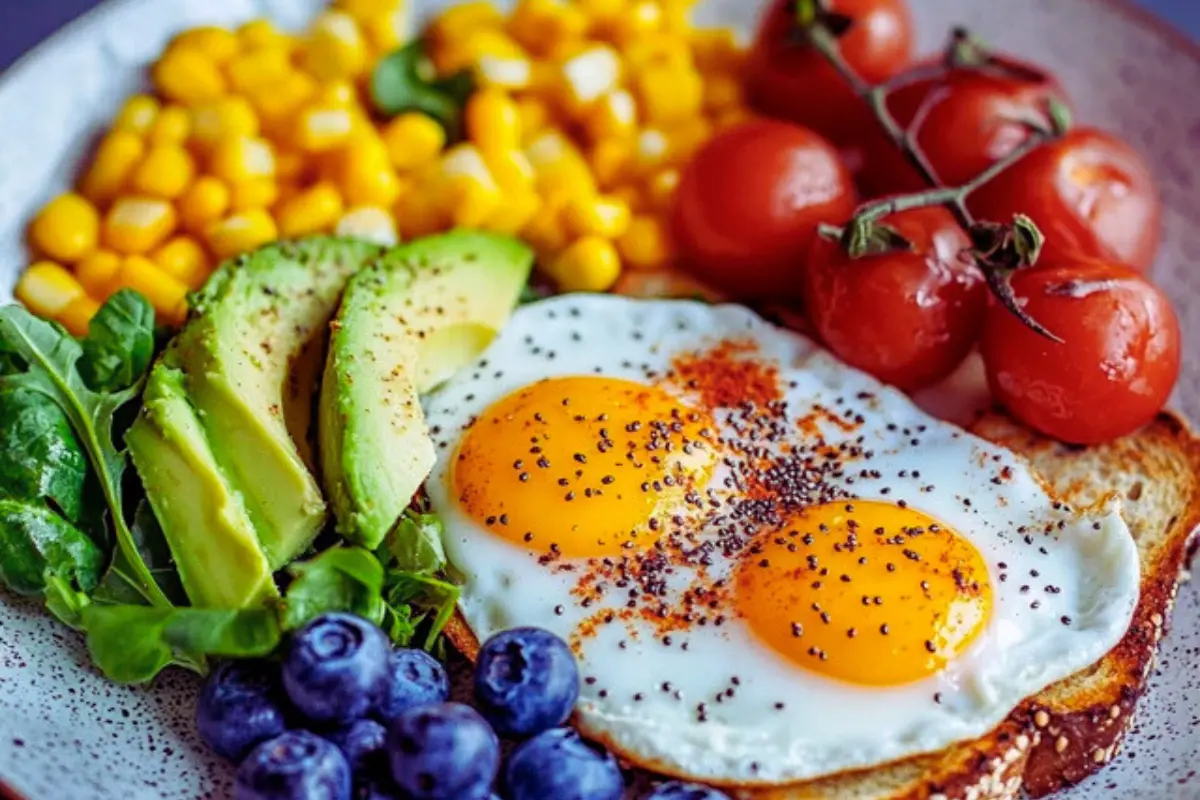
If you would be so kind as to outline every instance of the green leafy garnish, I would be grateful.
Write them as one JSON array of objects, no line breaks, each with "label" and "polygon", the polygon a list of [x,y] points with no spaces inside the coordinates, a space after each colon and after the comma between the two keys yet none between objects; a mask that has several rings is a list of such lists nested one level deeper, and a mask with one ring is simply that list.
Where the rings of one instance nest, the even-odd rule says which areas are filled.
[{"label": "green leafy garnish", "polygon": [[441,571],[447,564],[442,542],[444,530],[440,517],[431,513],[420,513],[408,509],[401,517],[386,539],[384,543],[392,558],[391,563],[398,570],[420,574],[432,574]]},{"label": "green leafy garnish", "polygon": [[469,73],[461,72],[444,79],[438,79],[432,65],[426,56],[423,42],[418,40],[402,47],[380,60],[372,75],[370,87],[373,104],[380,114],[390,117],[413,110],[427,115],[443,125],[450,139],[460,138],[462,111],[468,97],[474,89],[474,83]]},{"label": "green leafy garnish", "polygon": [[96,314],[91,321],[88,334],[81,342],[83,355],[79,362],[79,370],[88,386],[95,391],[119,391],[133,386],[149,367],[155,352],[155,314],[153,308],[139,295],[131,290],[123,289],[114,294]]},{"label": "green leafy garnish", "polygon": [[46,400],[44,394],[22,388],[0,390],[0,453],[4,454],[0,464],[0,496],[33,503],[48,502],[71,523],[78,523],[83,515],[85,486],[90,472],[88,462],[66,416],[58,406]]},{"label": "green leafy garnish", "polygon": [[385,583],[385,597],[389,606],[393,608],[410,607],[410,619],[413,629],[423,624],[427,625],[424,647],[427,651],[433,648],[446,624],[453,614],[460,595],[459,587],[446,581],[429,575],[389,570]]},{"label": "green leafy garnish", "polygon": [[31,595],[42,595],[50,578],[56,578],[85,592],[90,592],[98,583],[104,564],[104,554],[89,537],[69,522],[46,507],[13,500],[0,500],[0,580],[16,592]]},{"label": "green leafy garnish", "polygon": [[300,628],[309,621],[327,612],[340,611],[352,613],[378,624],[383,623],[385,609],[382,595],[384,578],[384,568],[371,553],[359,547],[335,547],[306,562],[293,564],[289,569],[294,578],[288,588],[282,605],[281,622],[284,629],[289,630]]}]

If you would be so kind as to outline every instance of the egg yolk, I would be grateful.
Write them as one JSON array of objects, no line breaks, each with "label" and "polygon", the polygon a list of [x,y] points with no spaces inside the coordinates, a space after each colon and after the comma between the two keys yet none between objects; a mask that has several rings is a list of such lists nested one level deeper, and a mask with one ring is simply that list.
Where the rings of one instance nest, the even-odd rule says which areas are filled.
[{"label": "egg yolk", "polygon": [[971,644],[984,627],[991,613],[993,592],[982,557],[969,541],[923,513],[879,501],[832,502],[807,509],[788,527],[762,536],[749,550],[736,571],[737,608],[757,636],[791,662],[831,678],[859,684],[882,686],[909,683],[936,673]]},{"label": "egg yolk", "polygon": [[625,380],[594,376],[547,379],[509,394],[483,412],[468,429],[455,458],[452,480],[460,504],[471,517],[497,536],[529,548],[572,559],[619,555],[624,549],[648,547],[663,533],[665,515],[687,514],[686,494],[710,476],[715,458],[712,420],[707,414],[687,407],[664,390]]}]

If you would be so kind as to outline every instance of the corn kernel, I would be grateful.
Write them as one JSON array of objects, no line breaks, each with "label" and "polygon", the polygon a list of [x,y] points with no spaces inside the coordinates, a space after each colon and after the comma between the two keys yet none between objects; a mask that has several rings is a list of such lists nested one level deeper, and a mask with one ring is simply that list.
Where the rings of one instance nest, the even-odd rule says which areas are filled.
[{"label": "corn kernel", "polygon": [[498,151],[485,151],[483,155],[488,168],[500,188],[506,191],[521,189],[531,189],[536,176],[533,168],[524,152],[517,149]]},{"label": "corn kernel", "polygon": [[230,209],[235,213],[257,208],[268,208],[277,202],[279,194],[279,188],[275,179],[268,177],[251,178],[232,185]]},{"label": "corn kernel", "polygon": [[553,0],[520,0],[509,18],[507,28],[510,35],[524,46],[534,52],[545,53],[555,46],[565,42],[582,38],[590,22],[580,9],[572,5],[561,4]]},{"label": "corn kernel", "polygon": [[281,149],[276,154],[276,177],[281,182],[302,182],[308,173],[312,164],[304,154],[298,151],[289,149]]},{"label": "corn kernel", "polygon": [[620,276],[621,262],[616,249],[610,241],[597,236],[585,236],[572,243],[548,266],[547,271],[563,291],[603,292],[611,288]]},{"label": "corn kernel", "polygon": [[702,28],[691,30],[689,38],[693,56],[697,66],[704,73],[723,71],[736,73],[740,67],[745,51],[739,46],[735,31],[727,28]]},{"label": "corn kernel", "polygon": [[408,191],[401,194],[395,208],[395,217],[399,229],[404,239],[414,239],[441,231],[449,227],[451,223],[448,211],[439,204],[431,202],[427,191]]},{"label": "corn kernel", "polygon": [[348,14],[338,11],[326,11],[317,17],[302,48],[302,62],[308,72],[319,80],[355,79],[366,70],[368,56],[366,43],[356,20]]},{"label": "corn kernel", "polygon": [[186,314],[186,297],[188,289],[185,284],[162,270],[150,259],[140,255],[132,255],[123,260],[118,275],[118,282],[121,287],[132,289],[145,297],[158,313],[162,321],[172,324],[181,323]]},{"label": "corn kernel", "polygon": [[625,49],[623,53],[632,73],[654,66],[667,67],[678,69],[693,69],[693,61],[691,52],[686,41],[677,36],[667,33],[655,33],[634,40]]},{"label": "corn kernel", "polygon": [[326,231],[333,227],[343,212],[343,200],[336,187],[328,183],[318,183],[280,206],[277,215],[280,233],[286,237],[299,237]]},{"label": "corn kernel", "polygon": [[258,135],[259,131],[258,119],[249,101],[242,97],[230,96],[195,108],[192,117],[191,141],[202,152],[210,152],[221,139],[239,137],[253,137]]},{"label": "corn kernel", "polygon": [[446,142],[445,132],[441,125],[424,114],[412,112],[402,114],[388,124],[383,130],[382,135],[391,163],[397,170],[404,171],[413,170],[432,163],[439,155]]},{"label": "corn kernel", "polygon": [[400,0],[336,0],[333,6],[359,19],[365,18],[373,15],[396,10],[401,4]]},{"label": "corn kernel", "polygon": [[480,86],[514,90],[530,88],[534,84],[537,71],[534,63],[525,56],[486,54],[479,55],[475,62],[475,75]]},{"label": "corn kernel", "polygon": [[544,130],[550,120],[550,111],[545,102],[535,97],[521,97],[515,101],[517,105],[519,124],[522,134],[522,143],[526,144]]},{"label": "corn kernel", "polygon": [[741,82],[734,76],[728,73],[715,73],[704,77],[703,109],[709,113],[715,113],[731,108],[735,108],[743,104],[743,95]]},{"label": "corn kernel", "polygon": [[636,82],[644,113],[649,120],[661,123],[675,122],[699,114],[702,105],[704,86],[700,74],[692,69],[679,69],[671,67],[653,66],[638,72]]},{"label": "corn kernel", "polygon": [[139,135],[146,135],[150,130],[160,110],[160,104],[155,98],[141,94],[131,96],[125,103],[113,122],[112,129],[132,132]]},{"label": "corn kernel", "polygon": [[238,93],[248,94],[261,90],[269,90],[283,80],[293,69],[288,51],[283,48],[276,48],[250,50],[237,56],[225,66],[231,87]]},{"label": "corn kernel", "polygon": [[36,250],[52,259],[66,263],[74,263],[95,250],[99,236],[99,215],[95,207],[86,199],[75,193],[65,193],[50,201],[35,217],[30,228],[30,239]]},{"label": "corn kernel", "polygon": [[636,213],[645,210],[645,198],[640,187],[635,184],[621,184],[608,189],[607,192],[608,196],[619,200],[627,205],[632,212]]},{"label": "corn kernel", "polygon": [[193,48],[204,54],[216,64],[224,64],[238,52],[240,48],[237,36],[231,31],[215,26],[205,26],[192,29],[179,34],[171,43],[171,47],[186,47]]},{"label": "corn kernel", "polygon": [[194,234],[202,233],[213,223],[223,217],[228,211],[231,201],[231,192],[223,182],[211,176],[205,176],[198,179],[184,194],[178,201],[180,220],[183,227]]},{"label": "corn kernel", "polygon": [[567,199],[558,196],[544,199],[540,206],[521,231],[521,236],[537,252],[540,263],[549,263],[567,245],[569,240],[562,212]]},{"label": "corn kernel", "polygon": [[624,12],[628,4],[628,0],[576,0],[576,4],[594,24],[610,24]]},{"label": "corn kernel", "polygon": [[233,185],[248,179],[262,177],[273,177],[275,173],[275,162],[273,150],[270,143],[260,138],[244,136],[236,136],[221,140],[214,149],[209,167],[211,174]]},{"label": "corn kernel", "polygon": [[182,195],[191,183],[195,175],[195,165],[191,156],[184,148],[177,144],[160,144],[150,148],[141,164],[134,170],[130,182],[131,188],[138,193],[153,197],[168,199],[174,199]]},{"label": "corn kernel", "polygon": [[562,78],[568,104],[576,108],[583,108],[617,87],[621,77],[622,67],[620,56],[614,49],[606,45],[594,45],[562,64]]},{"label": "corn kernel", "polygon": [[76,298],[56,316],[56,320],[74,337],[85,337],[89,331],[91,320],[99,310],[100,304],[95,300],[85,295]]},{"label": "corn kernel", "polygon": [[665,212],[671,208],[681,177],[678,169],[666,168],[656,172],[646,181],[645,196],[645,206],[659,212]]},{"label": "corn kernel", "polygon": [[467,34],[479,28],[499,26],[503,21],[503,17],[499,9],[489,0],[476,0],[456,5],[447,9],[435,18],[429,28],[430,39],[436,45],[465,38]]},{"label": "corn kernel", "polygon": [[453,147],[446,151],[441,161],[441,189],[438,195],[440,204],[447,210],[454,224],[464,227],[477,227],[483,224],[503,202],[501,192],[482,155],[474,145],[464,143]]},{"label": "corn kernel", "polygon": [[248,98],[259,117],[259,125],[263,132],[281,138],[290,135],[293,116],[314,97],[318,90],[318,85],[313,78],[300,71],[292,71],[276,84],[259,88],[247,94]]},{"label": "corn kernel", "polygon": [[377,59],[391,53],[408,41],[416,38],[410,8],[405,5],[388,11],[359,17],[360,26],[373,56]]},{"label": "corn kernel", "polygon": [[290,37],[278,30],[269,19],[257,19],[246,23],[237,30],[237,36],[241,50],[246,51],[279,47],[287,48],[291,42]]},{"label": "corn kernel", "polygon": [[346,200],[351,205],[366,205],[391,206],[399,195],[400,187],[399,179],[388,160],[379,157],[369,149],[353,147],[344,154],[339,176],[339,183]]},{"label": "corn kernel", "polygon": [[655,0],[637,0],[623,12],[618,19],[614,21],[611,33],[613,40],[621,44],[626,44],[640,37],[652,34],[662,29],[665,20],[661,5]]},{"label": "corn kernel", "polygon": [[165,108],[158,114],[147,135],[149,142],[156,145],[163,144],[182,144],[187,141],[190,132],[191,120],[189,111],[181,106],[172,105]]},{"label": "corn kernel", "polygon": [[156,250],[150,257],[155,264],[169,275],[175,278],[192,290],[200,288],[206,280],[211,270],[208,257],[202,245],[194,238],[181,235],[171,239]]},{"label": "corn kernel", "polygon": [[589,153],[589,165],[599,187],[608,188],[618,184],[628,178],[633,169],[635,149],[631,143],[618,139],[605,139],[596,144]]},{"label": "corn kernel", "polygon": [[434,49],[430,55],[439,73],[448,74],[475,66],[486,58],[509,60],[527,59],[528,55],[520,45],[502,31],[494,28],[478,28],[467,33],[462,39]]},{"label": "corn kernel", "polygon": [[165,200],[147,198],[131,197],[118,199],[105,217],[103,239],[107,246],[123,254],[139,254],[149,252],[165,239],[176,227],[177,215],[173,205]]},{"label": "corn kernel", "polygon": [[302,112],[297,120],[293,138],[295,145],[303,151],[311,153],[324,152],[344,145],[354,129],[354,115],[348,108],[322,106],[308,107]]},{"label": "corn kernel", "polygon": [[228,217],[214,224],[207,230],[207,240],[210,251],[219,259],[223,260],[258,248],[278,238],[276,223],[264,209],[251,209]]},{"label": "corn kernel", "polygon": [[530,143],[525,152],[535,171],[538,192],[545,197],[555,193],[571,196],[582,194],[595,194],[595,181],[587,162],[572,142],[560,131],[548,130]]},{"label": "corn kernel", "polygon": [[191,106],[211,101],[223,95],[226,90],[225,80],[216,63],[207,55],[192,47],[175,47],[168,50],[154,66],[152,72],[154,83],[160,94],[169,100]]},{"label": "corn kernel", "polygon": [[637,129],[637,104],[632,94],[624,89],[616,89],[607,93],[597,101],[584,117],[583,124],[588,135],[593,142],[600,142],[607,139],[619,139],[631,136]]},{"label": "corn kernel", "polygon": [[637,215],[632,219],[627,230],[617,243],[620,253],[626,264],[636,269],[648,270],[660,268],[670,263],[674,257],[674,245],[665,222],[660,217],[645,215]]},{"label": "corn kernel", "polygon": [[107,299],[116,289],[116,281],[122,258],[116,253],[108,250],[96,250],[73,266],[77,279],[89,295],[102,301]]},{"label": "corn kernel", "polygon": [[506,192],[501,206],[486,221],[483,226],[487,230],[512,235],[516,234],[529,223],[539,211],[543,202],[541,197],[529,189]]},{"label": "corn kernel", "polygon": [[59,264],[48,261],[39,261],[30,266],[20,278],[14,291],[14,296],[31,311],[39,316],[50,318],[58,315],[74,300],[84,295],[84,289],[72,274]]},{"label": "corn kernel", "polygon": [[684,164],[689,161],[698,149],[711,138],[714,129],[713,124],[703,117],[693,117],[673,126],[665,131],[668,143],[668,151],[667,156],[670,163],[678,165]]},{"label": "corn kernel", "polygon": [[519,114],[516,106],[506,93],[497,89],[484,89],[473,93],[466,107],[466,128],[470,139],[485,152],[499,152],[513,150],[519,147],[521,138]]},{"label": "corn kernel", "polygon": [[635,164],[640,172],[647,173],[664,164],[669,156],[670,142],[666,133],[656,128],[648,128],[641,131],[638,135],[635,148]]},{"label": "corn kernel", "polygon": [[340,236],[349,236],[386,246],[395,246],[399,241],[395,221],[386,209],[375,206],[362,206],[350,210],[341,216],[335,227],[335,233]]},{"label": "corn kernel", "polygon": [[105,204],[115,197],[124,187],[132,171],[141,160],[145,150],[145,142],[137,135],[128,131],[114,130],[105,137],[99,146],[93,161],[80,183],[80,193],[97,205]]},{"label": "corn kernel", "polygon": [[592,235],[610,239],[619,238],[628,230],[632,216],[629,206],[621,200],[610,196],[601,195],[594,197],[577,197],[569,199],[563,211],[563,217],[569,233],[579,237]]}]

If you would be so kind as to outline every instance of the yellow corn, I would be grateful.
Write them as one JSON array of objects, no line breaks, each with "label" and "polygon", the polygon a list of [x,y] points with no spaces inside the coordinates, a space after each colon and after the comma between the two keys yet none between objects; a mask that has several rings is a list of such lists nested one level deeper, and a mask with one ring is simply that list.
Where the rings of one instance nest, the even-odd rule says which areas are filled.
[{"label": "yellow corn", "polygon": [[526,144],[544,130],[550,120],[550,111],[545,102],[535,97],[521,97],[515,101],[517,106],[519,125],[522,135],[522,143]]},{"label": "yellow corn", "polygon": [[274,178],[266,177],[248,179],[232,185],[230,209],[234,212],[239,212],[255,208],[266,208],[276,203],[279,196],[279,186]]},{"label": "yellow corn", "polygon": [[399,241],[395,222],[392,216],[386,209],[375,206],[360,206],[345,213],[338,220],[335,227],[335,234],[342,236],[350,236],[386,246],[395,246]]},{"label": "yellow corn", "polygon": [[647,180],[645,190],[645,205],[649,208],[659,212],[665,212],[670,209],[681,178],[679,170],[672,168],[666,168],[656,172]]},{"label": "yellow corn", "polygon": [[151,70],[154,83],[160,94],[169,100],[191,106],[211,101],[223,95],[226,90],[225,80],[215,62],[203,52],[193,47],[173,47],[167,51]]},{"label": "yellow corn", "polygon": [[222,218],[229,209],[231,202],[231,194],[226,185],[219,180],[210,176],[205,176],[197,180],[178,201],[180,221],[184,228],[194,234],[202,233],[213,223]]},{"label": "yellow corn", "polygon": [[462,39],[469,33],[478,28],[499,26],[503,21],[502,12],[489,0],[474,0],[453,6],[440,14],[429,27],[429,36],[435,46],[450,41]]},{"label": "yellow corn", "polygon": [[326,231],[333,227],[343,212],[343,200],[336,187],[328,183],[319,183],[282,204],[277,213],[279,232],[286,237],[299,237]]},{"label": "yellow corn", "polygon": [[86,336],[89,330],[91,320],[99,310],[100,304],[89,296],[84,295],[76,298],[57,315],[56,319],[72,336],[79,337]]},{"label": "yellow corn", "polygon": [[728,73],[716,73],[705,76],[704,81],[703,108],[707,113],[714,113],[741,106],[743,102],[743,95],[741,81],[733,75]]},{"label": "yellow corn", "polygon": [[300,181],[307,173],[311,165],[305,155],[297,151],[283,148],[276,153],[276,176],[280,182]]},{"label": "yellow corn", "polygon": [[446,229],[451,223],[448,211],[439,203],[432,202],[428,191],[408,191],[401,194],[395,208],[395,219],[400,232],[405,239],[419,238]]},{"label": "yellow corn", "polygon": [[157,249],[150,257],[157,266],[193,291],[203,285],[211,270],[208,257],[202,245],[194,238],[187,236],[176,236]]},{"label": "yellow corn", "polygon": [[248,93],[248,98],[259,117],[260,127],[263,131],[282,138],[290,133],[292,118],[318,92],[318,84],[308,75],[299,71],[292,71],[277,83],[260,88]]},{"label": "yellow corn", "polygon": [[302,48],[302,64],[317,80],[355,79],[366,70],[368,56],[366,43],[356,20],[349,14],[338,11],[325,11],[316,19]]},{"label": "yellow corn", "polygon": [[613,39],[624,46],[638,38],[657,32],[662,29],[664,22],[664,16],[662,8],[657,0],[635,0],[613,23],[611,33]]},{"label": "yellow corn", "polygon": [[520,0],[508,21],[507,29],[510,35],[529,50],[542,54],[563,43],[581,38],[588,27],[588,19],[581,10],[573,5],[561,4],[553,0]]},{"label": "yellow corn", "polygon": [[143,160],[134,171],[131,177],[130,186],[135,192],[149,196],[167,199],[174,199],[182,195],[191,183],[195,174],[195,165],[191,156],[183,147],[177,144],[159,144],[151,147]]},{"label": "yellow corn", "polygon": [[408,8],[393,8],[389,10],[365,15],[356,15],[373,57],[378,58],[390,53],[401,46],[406,40],[410,39],[409,12]]},{"label": "yellow corn", "polygon": [[568,244],[568,236],[562,214],[565,199],[558,197],[545,198],[521,232],[522,238],[536,250],[540,263],[549,263]]},{"label": "yellow corn", "polygon": [[445,46],[434,49],[431,55],[435,65],[441,74],[448,74],[483,63],[486,58],[502,62],[528,60],[528,55],[520,45],[501,30],[495,28],[481,27],[472,30],[459,39]]},{"label": "yellow corn", "polygon": [[14,291],[15,297],[31,311],[39,316],[49,318],[54,317],[63,311],[71,302],[85,294],[83,288],[74,276],[59,264],[48,261],[39,261],[30,266],[20,278]]},{"label": "yellow corn", "polygon": [[225,66],[231,87],[237,92],[247,94],[260,90],[268,91],[286,78],[293,70],[288,50],[281,47],[254,49],[238,55]]},{"label": "yellow corn", "polygon": [[52,259],[66,263],[74,263],[95,250],[99,236],[99,215],[95,207],[86,199],[75,193],[65,193],[50,201],[35,217],[30,228],[30,239],[36,250]]},{"label": "yellow corn", "polygon": [[561,132],[549,129],[531,142],[525,152],[535,171],[539,193],[545,196],[554,193],[570,196],[595,193],[595,181],[587,162],[572,142]]},{"label": "yellow corn", "polygon": [[207,232],[207,240],[210,251],[219,259],[223,260],[258,248],[278,238],[277,226],[270,215],[264,209],[251,209],[228,217],[214,224]]},{"label": "yellow corn", "polygon": [[107,250],[97,250],[76,264],[74,269],[77,279],[89,295],[102,301],[107,299],[117,288],[116,283],[122,258],[117,253]]},{"label": "yellow corn", "polygon": [[615,186],[627,178],[633,166],[634,148],[630,143],[617,139],[602,140],[590,150],[589,163],[596,182],[599,186],[606,189]]},{"label": "yellow corn", "polygon": [[304,110],[297,120],[293,138],[295,145],[303,151],[310,153],[324,152],[343,146],[354,130],[354,114],[349,108],[323,105],[317,105]]},{"label": "yellow corn", "polygon": [[466,127],[470,139],[486,153],[513,150],[520,146],[521,138],[519,111],[511,98],[503,91],[491,88],[474,92],[466,107]]},{"label": "yellow corn", "polygon": [[498,185],[505,191],[520,189],[530,189],[535,179],[535,173],[532,166],[524,152],[517,149],[494,151],[484,151],[483,156],[488,168]]},{"label": "yellow corn", "polygon": [[240,48],[237,36],[232,32],[223,28],[212,26],[193,28],[176,36],[171,45],[173,47],[188,47],[193,48],[203,53],[215,63],[222,64],[226,62],[236,54]]},{"label": "yellow corn", "polygon": [[327,82],[322,85],[314,99],[317,104],[343,108],[353,108],[358,106],[358,93],[354,84],[346,79],[335,79]]},{"label": "yellow corn", "polygon": [[628,0],[576,0],[576,4],[592,22],[593,26],[610,24],[623,13],[628,4]]},{"label": "yellow corn", "polygon": [[392,206],[400,192],[400,181],[386,157],[374,152],[370,147],[352,147],[344,154],[339,175],[341,188],[347,202],[351,205],[363,205]]},{"label": "yellow corn", "polygon": [[146,135],[152,127],[160,109],[160,105],[157,99],[146,95],[132,95],[125,103],[112,124],[112,129],[132,132],[139,135]]},{"label": "yellow corn", "polygon": [[174,206],[169,202],[159,199],[131,197],[118,199],[109,211],[104,220],[103,241],[110,248],[122,254],[141,254],[150,251],[165,239],[176,227],[177,215]]},{"label": "yellow corn", "polygon": [[625,234],[629,227],[632,215],[628,205],[620,199],[609,196],[600,195],[593,197],[576,197],[569,199],[563,210],[563,218],[569,233],[577,237],[594,236],[610,239],[615,239]]},{"label": "yellow corn", "polygon": [[221,139],[240,137],[253,137],[259,134],[259,126],[257,116],[249,101],[242,97],[230,96],[195,108],[192,119],[191,142],[202,152],[210,152]]},{"label": "yellow corn", "polygon": [[661,123],[675,122],[698,114],[702,106],[704,88],[702,78],[696,70],[688,68],[682,69],[670,66],[650,66],[637,73],[637,86],[643,109],[649,120]]},{"label": "yellow corn", "polygon": [[121,287],[132,289],[142,295],[154,307],[162,321],[172,324],[180,324],[186,315],[186,296],[189,288],[181,281],[163,271],[150,259],[140,255],[131,255],[122,262],[118,276],[118,282]]},{"label": "yellow corn", "polygon": [[563,291],[601,292],[610,289],[620,276],[621,262],[616,249],[610,241],[597,236],[585,236],[572,243],[549,266],[547,271]]},{"label": "yellow corn", "polygon": [[244,24],[236,31],[241,51],[247,51],[280,47],[286,48],[290,43],[290,37],[278,30],[270,20],[264,19],[257,19]]},{"label": "yellow corn", "polygon": [[632,219],[627,230],[617,243],[621,256],[627,264],[633,268],[647,270],[660,268],[670,263],[674,256],[673,243],[665,222],[660,217],[645,215],[637,215]]},{"label": "yellow corn", "polygon": [[404,171],[414,170],[432,163],[437,158],[445,144],[446,139],[444,130],[440,124],[424,114],[412,112],[402,114],[390,122],[381,132],[391,163],[397,170]]},{"label": "yellow corn", "polygon": [[486,230],[512,235],[519,232],[530,223],[542,206],[543,200],[539,195],[530,189],[519,189],[514,191],[506,191],[502,205],[486,220],[483,226]]},{"label": "yellow corn", "polygon": [[629,207],[632,212],[636,213],[644,210],[644,195],[640,188],[634,184],[621,184],[607,190],[607,195],[623,202]]},{"label": "yellow corn", "polygon": [[275,173],[275,161],[272,146],[264,139],[245,136],[237,136],[224,139],[219,142],[213,152],[209,167],[210,173],[232,185],[248,179],[264,177],[273,177]]},{"label": "yellow corn", "polygon": [[670,163],[681,165],[689,161],[695,153],[712,135],[714,127],[706,118],[697,116],[683,121],[669,128],[665,133],[668,144],[668,151],[667,156]]},{"label": "yellow corn", "polygon": [[588,111],[583,121],[584,128],[593,142],[631,137],[637,130],[637,104],[632,94],[624,89],[615,89],[602,96]]},{"label": "yellow corn", "polygon": [[738,44],[735,30],[724,28],[700,28],[691,31],[689,37],[692,53],[697,66],[703,72],[708,73],[720,71],[735,72],[739,69],[745,52]]},{"label": "yellow corn", "polygon": [[337,8],[359,19],[365,18],[375,14],[394,11],[401,6],[401,0],[336,0],[333,5]]},{"label": "yellow corn", "polygon": [[637,136],[635,150],[635,165],[640,172],[648,174],[666,163],[668,158],[671,144],[665,132],[657,128],[648,128],[641,131]]},{"label": "yellow corn", "polygon": [[623,53],[632,72],[638,72],[652,66],[661,66],[678,69],[690,69],[693,65],[692,54],[686,41],[677,36],[667,33],[655,33],[637,39],[630,43]]},{"label": "yellow corn", "polygon": [[603,44],[596,44],[585,49],[578,54],[564,62],[562,66],[563,99],[569,107],[575,110],[583,109],[619,86],[622,72],[622,63],[619,53],[610,46]]},{"label": "yellow corn", "polygon": [[170,105],[162,110],[157,116],[148,133],[147,137],[151,144],[182,144],[187,141],[190,132],[191,120],[188,110],[180,106]]},{"label": "yellow corn", "polygon": [[438,201],[449,215],[454,224],[463,227],[479,227],[502,205],[502,194],[481,153],[474,145],[465,143],[454,146],[447,151],[441,161],[441,189],[438,195]]},{"label": "yellow corn", "polygon": [[123,130],[114,130],[105,137],[98,148],[95,157],[80,183],[81,194],[98,205],[104,205],[116,196],[125,185],[131,172],[141,160],[145,150],[145,143],[137,134]]}]

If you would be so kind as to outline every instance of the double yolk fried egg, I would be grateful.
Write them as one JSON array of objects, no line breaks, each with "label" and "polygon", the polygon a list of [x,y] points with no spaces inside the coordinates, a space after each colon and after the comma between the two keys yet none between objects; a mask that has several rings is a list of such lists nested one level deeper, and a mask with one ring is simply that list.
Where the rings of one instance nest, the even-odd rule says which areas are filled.
[{"label": "double yolk fried egg", "polygon": [[440,454],[426,491],[445,524],[447,556],[463,582],[459,613],[479,640],[510,627],[533,624],[566,638],[578,655],[583,684],[574,722],[636,765],[720,785],[781,784],[884,763],[984,735],[1026,697],[1096,661],[1123,636],[1139,594],[1136,545],[1114,506],[1075,510],[1055,500],[1016,456],[924,414],[902,395],[837,362],[805,338],[777,329],[741,307],[569,295],[521,308],[483,357],[426,399],[425,413]]}]

